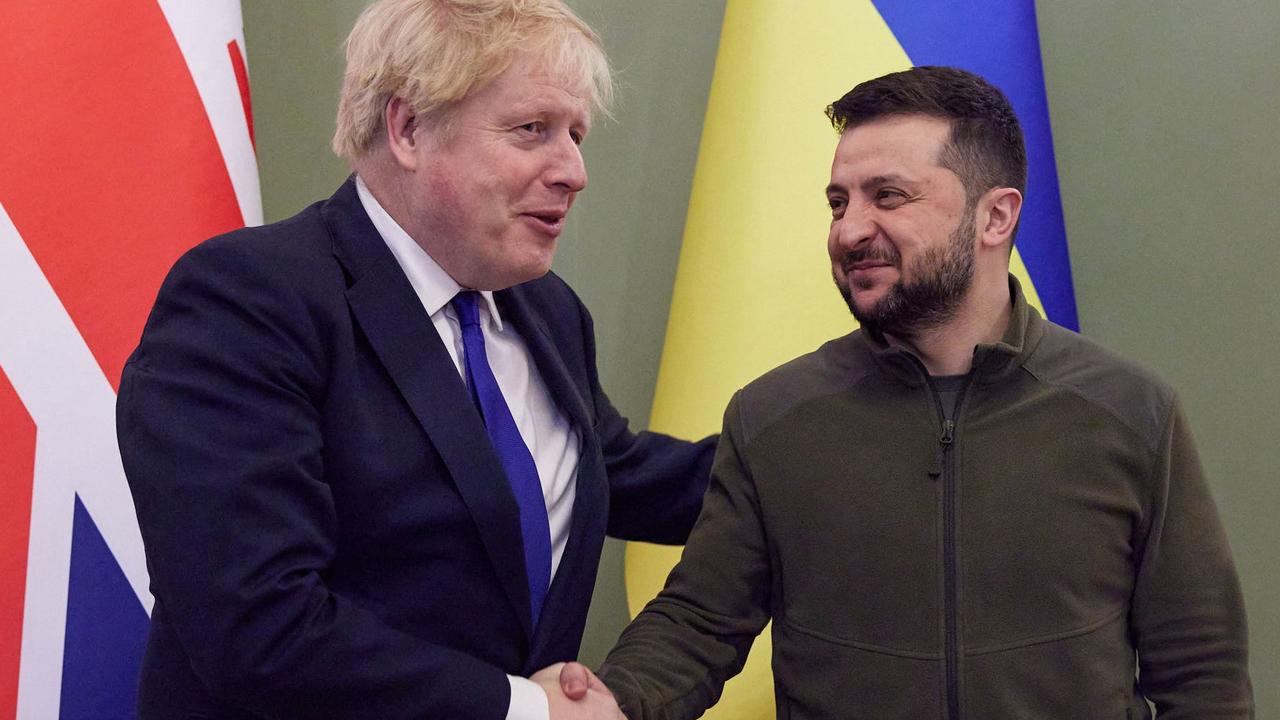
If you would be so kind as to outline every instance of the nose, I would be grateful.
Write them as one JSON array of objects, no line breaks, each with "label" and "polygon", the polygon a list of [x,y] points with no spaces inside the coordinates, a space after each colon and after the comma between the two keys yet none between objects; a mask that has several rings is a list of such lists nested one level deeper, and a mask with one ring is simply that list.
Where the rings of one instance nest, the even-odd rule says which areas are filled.
[{"label": "nose", "polygon": [[565,134],[556,141],[552,150],[553,155],[550,164],[548,181],[551,185],[561,187],[572,193],[578,192],[585,188],[587,181],[587,175],[584,161],[579,146],[570,135]]},{"label": "nose", "polygon": [[831,230],[831,251],[848,252],[873,239],[877,231],[870,212],[866,209],[850,202],[842,216],[834,221]]}]

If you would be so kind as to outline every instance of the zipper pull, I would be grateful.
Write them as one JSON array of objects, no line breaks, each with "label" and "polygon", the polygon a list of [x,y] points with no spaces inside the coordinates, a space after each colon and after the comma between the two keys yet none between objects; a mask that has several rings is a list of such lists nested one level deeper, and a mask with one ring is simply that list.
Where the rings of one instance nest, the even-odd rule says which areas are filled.
[{"label": "zipper pull", "polygon": [[945,455],[954,441],[954,431],[955,425],[954,421],[948,419],[943,422],[943,428],[939,438],[939,447],[933,467],[929,471],[930,476],[936,478],[942,476]]},{"label": "zipper pull", "polygon": [[955,421],[948,419],[943,422],[943,429],[938,441],[943,447],[944,450],[953,443],[954,437]]}]

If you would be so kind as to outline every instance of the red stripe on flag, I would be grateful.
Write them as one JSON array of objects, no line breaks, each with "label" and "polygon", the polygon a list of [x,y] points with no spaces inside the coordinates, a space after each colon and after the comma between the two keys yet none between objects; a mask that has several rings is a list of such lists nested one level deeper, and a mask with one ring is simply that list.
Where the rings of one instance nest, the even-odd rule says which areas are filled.
[{"label": "red stripe on flag", "polygon": [[212,129],[183,56],[155,0],[46,0],[0,4],[0,149],[0,200],[114,388],[123,364],[136,343],[163,276],[179,254],[202,239],[243,225],[242,216]]},{"label": "red stripe on flag", "polygon": [[235,39],[228,43],[227,47],[240,94],[248,131],[252,145],[256,148],[249,80],[243,56]]},{"label": "red stripe on flag", "polygon": [[0,370],[0,491],[4,501],[0,504],[0,716],[13,717],[16,707],[24,606],[36,434],[36,426],[4,372]]}]

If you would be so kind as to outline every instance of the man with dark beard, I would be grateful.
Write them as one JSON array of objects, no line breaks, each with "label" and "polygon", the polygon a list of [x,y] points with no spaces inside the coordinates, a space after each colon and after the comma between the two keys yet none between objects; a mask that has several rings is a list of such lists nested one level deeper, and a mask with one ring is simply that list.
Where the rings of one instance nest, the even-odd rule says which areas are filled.
[{"label": "man with dark beard", "polygon": [[949,68],[922,67],[864,82],[827,109],[840,137],[826,193],[833,214],[828,242],[834,280],[863,328],[776,369],[738,392],[730,403],[703,512],[666,587],[623,634],[595,679],[576,665],[561,675],[568,691],[607,685],[631,720],[695,718],[717,700],[724,682],[741,669],[754,636],[772,619],[775,686],[779,718],[1042,719],[1151,718],[1149,702],[1161,718],[1252,718],[1244,612],[1237,575],[1183,413],[1172,390],[1150,373],[1039,317],[1008,270],[1027,174],[1021,129],[1004,95],[977,76]]}]

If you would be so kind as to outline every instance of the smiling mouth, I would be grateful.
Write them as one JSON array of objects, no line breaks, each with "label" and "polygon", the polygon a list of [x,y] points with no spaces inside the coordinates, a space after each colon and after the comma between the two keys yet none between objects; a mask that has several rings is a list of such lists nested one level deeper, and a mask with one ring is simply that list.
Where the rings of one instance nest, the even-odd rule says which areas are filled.
[{"label": "smiling mouth", "polygon": [[565,216],[564,214],[547,213],[524,213],[522,216],[529,219],[533,224],[546,232],[553,234],[558,234],[563,227]]},{"label": "smiling mouth", "polygon": [[896,269],[896,264],[882,260],[862,260],[857,262],[847,263],[844,267],[845,276],[854,277],[862,277],[869,281],[873,274],[881,270],[892,270]]}]

